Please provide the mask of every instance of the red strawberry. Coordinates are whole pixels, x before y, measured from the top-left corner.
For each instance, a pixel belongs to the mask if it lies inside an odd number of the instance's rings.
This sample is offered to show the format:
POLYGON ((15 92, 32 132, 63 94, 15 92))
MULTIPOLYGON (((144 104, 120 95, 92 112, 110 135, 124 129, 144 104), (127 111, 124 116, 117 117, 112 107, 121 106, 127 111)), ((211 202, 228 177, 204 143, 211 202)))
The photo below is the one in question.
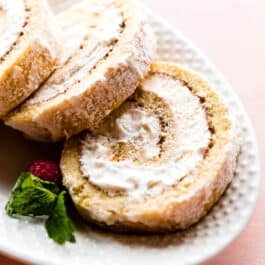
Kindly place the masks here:
POLYGON ((43 180, 47 181, 54 182, 60 185, 61 184, 61 180, 62 178, 59 166, 57 162, 46 160, 38 160, 30 164, 26 170, 27 172, 31 173, 37 177, 38 177, 43 180))

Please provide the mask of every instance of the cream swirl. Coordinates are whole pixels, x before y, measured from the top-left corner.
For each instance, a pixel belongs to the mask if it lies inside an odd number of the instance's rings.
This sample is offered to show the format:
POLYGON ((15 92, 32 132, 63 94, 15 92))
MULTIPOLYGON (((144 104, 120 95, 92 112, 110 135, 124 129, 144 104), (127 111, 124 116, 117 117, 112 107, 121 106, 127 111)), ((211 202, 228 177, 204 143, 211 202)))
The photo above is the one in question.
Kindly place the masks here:
POLYGON ((130 196, 137 197, 154 194, 163 190, 164 188, 175 184, 184 177, 192 173, 203 159, 209 143, 211 136, 208 126, 206 115, 198 97, 191 92, 188 88, 177 80, 163 76, 155 75, 142 84, 142 90, 146 92, 152 93, 161 98, 172 114, 175 122, 173 129, 173 145, 167 150, 168 154, 166 159, 161 158, 162 149, 160 143, 161 136, 168 137, 164 133, 159 115, 140 108, 130 107, 124 110, 119 117, 114 117, 107 131, 99 135, 93 136, 88 134, 83 142, 81 158, 81 169, 84 175, 88 177, 89 181, 96 186, 106 191, 110 194, 115 194, 119 192, 125 193, 130 196), (125 158, 120 154, 121 159, 113 159, 113 146, 120 146, 123 148, 118 152, 125 152, 125 158))

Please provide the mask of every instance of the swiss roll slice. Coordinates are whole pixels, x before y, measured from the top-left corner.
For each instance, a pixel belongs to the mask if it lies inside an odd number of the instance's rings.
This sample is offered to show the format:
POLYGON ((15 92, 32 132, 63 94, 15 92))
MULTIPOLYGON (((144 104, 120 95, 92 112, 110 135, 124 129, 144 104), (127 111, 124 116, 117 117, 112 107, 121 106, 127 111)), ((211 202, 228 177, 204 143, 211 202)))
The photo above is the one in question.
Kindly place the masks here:
POLYGON ((0 0, 0 118, 3 118, 9 112, 21 103, 35 91, 36 91, 44 80, 47 79, 56 66, 59 55, 60 49, 58 34, 58 27, 54 22, 53 16, 47 5, 46 1, 42 0, 0 0))
POLYGON ((111 229, 120 230, 163 232, 186 228, 200 220, 219 199, 232 179, 236 165, 236 158, 239 151, 238 131, 228 109, 213 89, 197 75, 172 63, 157 62, 152 65, 150 74, 141 83, 131 97, 101 123, 98 129, 91 132, 85 132, 66 141, 61 160, 61 168, 63 175, 63 183, 67 188, 79 213, 87 220, 111 229))
POLYGON ((64 34, 64 50, 61 63, 51 76, 33 96, 7 117, 6 124, 23 132, 32 139, 43 141, 55 141, 67 138, 85 129, 93 129, 97 127, 100 121, 134 92, 140 81, 149 70, 152 56, 154 51, 154 41, 153 36, 137 4, 132 0, 103 0, 99 1, 93 0, 87 0, 73 7, 59 15, 58 19, 64 34))

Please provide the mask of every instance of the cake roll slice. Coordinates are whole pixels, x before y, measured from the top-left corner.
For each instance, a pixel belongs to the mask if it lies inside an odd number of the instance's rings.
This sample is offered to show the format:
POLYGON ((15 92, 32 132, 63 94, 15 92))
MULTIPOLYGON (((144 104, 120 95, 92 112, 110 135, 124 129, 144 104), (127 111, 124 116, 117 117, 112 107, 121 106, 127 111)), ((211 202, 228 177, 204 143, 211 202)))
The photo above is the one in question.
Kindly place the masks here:
POLYGON ((157 62, 152 65, 150 74, 146 78, 138 87, 133 95, 115 111, 105 119, 98 129, 92 132, 85 132, 68 140, 65 144, 61 160, 61 168, 63 176, 63 182, 70 194, 77 210, 85 220, 115 230, 124 231, 165 232, 186 228, 199 221, 219 199, 231 181, 236 167, 236 158, 239 151, 238 133, 227 108, 211 87, 197 75, 172 63, 157 62))
POLYGON ((2 118, 10 111, 16 107, 35 91, 39 88, 40 84, 47 78, 56 66, 59 52, 58 29, 53 21, 53 17, 47 5, 46 1, 24 0, 0 0, 0 118, 2 118))
POLYGON ((88 0, 77 5, 59 15, 58 19, 64 34, 64 52, 60 65, 38 91, 37 93, 7 117, 6 124, 23 132, 32 139, 43 141, 57 141, 74 135, 85 129, 93 129, 97 127, 100 121, 134 92, 139 82, 149 70, 154 47, 153 35, 134 0, 103 0, 99 1, 93 0, 88 0))

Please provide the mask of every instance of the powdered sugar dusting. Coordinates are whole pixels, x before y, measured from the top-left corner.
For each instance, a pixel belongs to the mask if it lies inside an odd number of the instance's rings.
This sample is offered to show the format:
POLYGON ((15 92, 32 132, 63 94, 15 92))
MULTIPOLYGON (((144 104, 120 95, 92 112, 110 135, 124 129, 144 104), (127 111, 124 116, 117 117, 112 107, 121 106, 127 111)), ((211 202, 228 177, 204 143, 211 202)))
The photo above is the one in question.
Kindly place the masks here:
POLYGON ((63 29, 63 38, 65 41, 64 48, 64 52, 61 59, 61 64, 49 79, 40 89, 27 103, 28 105, 37 103, 48 100, 59 94, 63 93, 81 80, 90 73, 90 72, 111 50, 120 37, 122 30, 123 17, 119 6, 113 1, 102 1, 98 2, 94 1, 94 5, 89 5, 85 2, 81 3, 69 10, 59 16, 58 19, 63 29))

